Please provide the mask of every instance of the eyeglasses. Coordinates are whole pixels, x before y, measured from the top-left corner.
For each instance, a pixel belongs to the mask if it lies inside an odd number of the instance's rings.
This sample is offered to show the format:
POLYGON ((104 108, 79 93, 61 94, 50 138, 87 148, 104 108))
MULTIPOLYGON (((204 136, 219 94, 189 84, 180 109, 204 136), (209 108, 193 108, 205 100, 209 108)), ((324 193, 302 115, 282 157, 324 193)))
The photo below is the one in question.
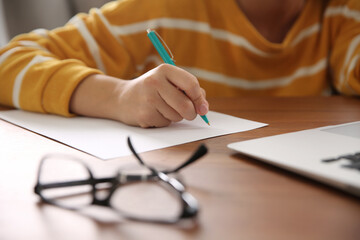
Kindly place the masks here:
POLYGON ((186 191, 184 185, 179 180, 169 175, 175 173, 204 156, 207 152, 205 145, 201 145, 187 161, 172 169, 160 171, 144 162, 136 152, 129 137, 127 141, 129 147, 139 164, 136 170, 141 170, 141 174, 137 171, 121 170, 113 177, 99 178, 95 178, 89 167, 79 159, 67 155, 51 154, 44 156, 41 160, 38 172, 37 182, 34 188, 35 193, 40 197, 43 202, 71 210, 80 210, 92 205, 108 207, 112 208, 123 217, 132 220, 165 223, 175 223, 181 220, 187 219, 191 219, 197 216, 198 210, 198 202, 191 194, 186 191))

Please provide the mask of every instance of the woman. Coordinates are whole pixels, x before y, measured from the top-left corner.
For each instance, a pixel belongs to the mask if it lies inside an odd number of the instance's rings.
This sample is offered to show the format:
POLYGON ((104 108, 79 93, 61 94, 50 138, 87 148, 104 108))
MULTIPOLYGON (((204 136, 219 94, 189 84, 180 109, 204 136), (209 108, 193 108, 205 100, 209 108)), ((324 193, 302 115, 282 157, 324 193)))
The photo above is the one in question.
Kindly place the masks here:
POLYGON ((100 9, 92 9, 88 15, 80 14, 71 19, 66 26, 51 31, 37 30, 15 38, 1 50, 0 73, 0 103, 17 107, 26 110, 59 114, 66 116, 73 114, 113 119, 132 125, 144 127, 161 127, 183 119, 193 120, 197 114, 204 115, 210 108, 204 96, 223 96, 246 95, 301 96, 329 94, 333 88, 344 94, 357 96, 360 92, 359 60, 360 50, 360 2, 355 0, 223 0, 184 0, 180 1, 166 0, 126 0, 111 2, 100 9), (171 49, 178 67, 163 64, 145 33, 148 28, 155 29, 171 49))

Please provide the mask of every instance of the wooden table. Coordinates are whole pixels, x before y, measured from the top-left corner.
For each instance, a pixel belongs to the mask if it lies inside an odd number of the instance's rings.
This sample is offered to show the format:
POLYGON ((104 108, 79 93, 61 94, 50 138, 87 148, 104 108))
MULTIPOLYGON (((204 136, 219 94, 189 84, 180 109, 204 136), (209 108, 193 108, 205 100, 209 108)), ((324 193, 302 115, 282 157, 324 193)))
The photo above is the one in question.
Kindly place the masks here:
POLYGON ((131 157, 126 157, 104 162, 86 154, 0 120, 0 160, 2 164, 0 170, 0 239, 8 240, 21 239, 84 239, 88 240, 99 239, 232 239, 360 239, 360 199, 322 184, 238 154, 226 147, 228 143, 305 129, 360 120, 360 99, 336 96, 332 97, 286 98, 220 98, 208 99, 212 110, 256 121, 269 123, 269 126, 251 131, 214 138, 142 154, 151 164, 161 164, 171 166, 187 158, 201 141, 208 146, 210 151, 203 159, 181 172, 188 189, 198 200, 201 206, 197 225, 186 227, 182 226, 141 223, 119 220, 105 222, 74 212, 39 203, 38 198, 33 192, 39 159, 45 154, 51 152, 60 152, 69 153, 82 158, 97 172, 110 173, 114 169, 135 160, 131 157))

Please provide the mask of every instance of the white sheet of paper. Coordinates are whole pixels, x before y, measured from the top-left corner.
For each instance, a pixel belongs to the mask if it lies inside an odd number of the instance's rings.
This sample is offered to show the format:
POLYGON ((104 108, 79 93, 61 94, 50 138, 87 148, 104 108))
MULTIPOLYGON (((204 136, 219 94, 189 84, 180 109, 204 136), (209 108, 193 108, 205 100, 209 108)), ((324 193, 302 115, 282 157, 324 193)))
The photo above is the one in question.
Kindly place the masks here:
POLYGON ((11 110, 7 111, 0 111, 0 118, 17 125, 47 137, 63 143, 77 149, 103 159, 108 159, 131 155, 126 140, 129 135, 137 152, 142 152, 159 149, 212 137, 256 129, 268 125, 266 124, 239 118, 211 111, 207 115, 211 125, 209 127, 199 116, 193 121, 182 121, 163 128, 153 128, 145 129, 129 126, 116 121, 84 117, 65 118, 60 116, 34 113, 18 110, 11 110))

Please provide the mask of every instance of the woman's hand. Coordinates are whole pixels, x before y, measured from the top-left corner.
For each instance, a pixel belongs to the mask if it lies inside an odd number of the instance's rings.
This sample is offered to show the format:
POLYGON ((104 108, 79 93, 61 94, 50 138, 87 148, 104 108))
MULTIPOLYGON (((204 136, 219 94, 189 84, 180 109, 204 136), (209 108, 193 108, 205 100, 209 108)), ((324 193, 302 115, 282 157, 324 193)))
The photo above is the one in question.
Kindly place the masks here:
POLYGON ((106 118, 117 120, 130 125, 139 126, 144 128, 149 127, 163 127, 168 125, 172 122, 177 122, 183 119, 193 120, 197 114, 204 115, 208 112, 208 103, 205 98, 205 91, 200 87, 196 77, 186 71, 174 66, 166 64, 162 64, 139 77, 133 80, 124 80, 102 75, 92 75, 86 78, 78 87, 73 94, 70 106, 70 110, 77 114, 88 116, 106 118))

